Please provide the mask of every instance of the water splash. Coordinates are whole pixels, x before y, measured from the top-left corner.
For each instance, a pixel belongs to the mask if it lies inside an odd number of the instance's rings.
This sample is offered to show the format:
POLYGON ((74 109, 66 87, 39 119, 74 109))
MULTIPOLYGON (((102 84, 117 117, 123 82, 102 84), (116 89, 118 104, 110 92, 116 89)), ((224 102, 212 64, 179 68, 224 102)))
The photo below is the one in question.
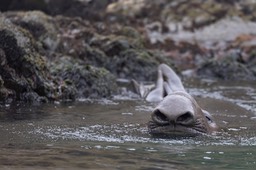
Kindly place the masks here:
MULTIPOLYGON (((138 124, 125 124, 103 125, 98 125, 94 125, 86 127, 71 128, 55 127, 38 128, 30 132, 31 133, 44 136, 45 138, 49 138, 53 140, 68 140, 91 141, 116 143, 149 143, 160 144, 190 146, 251 146, 256 146, 256 137, 244 137, 231 135, 230 133, 224 132, 219 132, 212 136, 205 135, 191 138, 152 138, 148 133, 147 128, 142 126, 138 124)), ((230 128, 229 131, 234 131, 234 129, 230 128)), ((240 131, 240 129, 237 130, 240 131)))

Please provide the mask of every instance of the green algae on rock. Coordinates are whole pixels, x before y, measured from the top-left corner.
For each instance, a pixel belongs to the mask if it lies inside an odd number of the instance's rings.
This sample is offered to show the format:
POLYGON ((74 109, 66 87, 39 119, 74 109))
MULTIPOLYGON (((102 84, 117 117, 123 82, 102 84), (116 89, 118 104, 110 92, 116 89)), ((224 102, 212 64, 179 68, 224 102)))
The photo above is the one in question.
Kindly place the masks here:
POLYGON ((197 73, 199 76, 204 77, 221 79, 226 80, 255 80, 256 78, 252 70, 248 69, 247 66, 235 59, 229 56, 221 59, 216 60, 216 59, 209 60, 207 61, 198 68, 197 73))
POLYGON ((124 78, 129 79, 131 78, 139 80, 153 80, 153 78, 156 73, 157 66, 162 62, 171 63, 169 59, 163 59, 163 57, 156 55, 144 47, 143 37, 135 30, 129 27, 111 27, 107 29, 107 25, 101 22, 101 26, 105 29, 102 32, 98 30, 97 24, 89 24, 85 21, 82 20, 58 16, 57 19, 60 31, 59 38, 60 36, 60 42, 57 51, 65 55, 71 56, 76 59, 78 58, 93 66, 105 68, 118 78, 124 78))
MULTIPOLYGON (((99 29, 98 24, 91 23, 80 18, 71 18, 60 16, 52 17, 38 11, 31 11, 27 12, 8 12, 1 14, 0 44, 1 70, 0 74, 2 82, 0 91, 1 101, 5 101, 6 99, 26 101, 30 102, 37 101, 72 100, 83 97, 108 97, 114 94, 117 88, 116 81, 117 78, 135 78, 141 80, 152 80, 158 64, 165 60, 160 56, 158 56, 146 49, 143 44, 143 39, 137 31, 128 27, 113 29, 106 29, 103 35, 99 29)), ((103 29, 108 27, 102 23, 103 29)))
POLYGON ((8 12, 6 13, 6 17, 11 20, 11 22, 29 31, 39 46, 40 46, 45 50, 52 52, 56 49, 59 42, 57 35, 58 35, 56 25, 54 22, 53 18, 40 11, 29 11, 27 12, 8 12))
MULTIPOLYGON (((2 51, 1 56, 2 64, 0 73, 2 78, 4 82, 3 86, 9 91, 13 99, 18 100, 26 100, 22 97, 27 93, 35 92, 33 94, 33 98, 39 101, 43 100, 54 99, 54 88, 50 85, 51 83, 50 76, 48 72, 44 58, 37 53, 34 42, 31 37, 31 34, 27 31, 23 29, 12 24, 8 19, 1 17, 0 20, 0 48, 2 51)), ((4 100, 4 98, 0 100, 4 100)))
MULTIPOLYGON (((46 63, 46 59, 41 56, 31 48, 26 49, 26 44, 22 47, 18 45, 15 35, 10 31, 2 28, 0 31, 1 66, 1 79, 0 100, 5 101, 9 97, 13 100, 19 100, 27 102, 39 102, 51 100, 60 100, 75 99, 75 97, 107 97, 113 94, 113 92, 116 88, 115 77, 106 70, 104 69, 100 69, 87 65, 82 64, 81 62, 71 58, 59 58, 57 62, 51 67, 56 70, 53 70, 51 75, 46 63), (59 80, 59 82, 55 80, 59 80)), ((27 33, 21 28, 15 28, 21 31, 20 34, 24 32, 27 33)))
POLYGON ((94 98, 103 97, 107 97, 112 95, 116 92, 117 88, 115 77, 115 76, 110 73, 110 72, 103 68, 99 68, 86 64, 81 60, 79 59, 75 59, 69 56, 62 56, 64 57, 60 57, 50 65, 51 72, 54 76, 63 78, 62 79, 62 80, 69 83, 71 87, 74 86, 77 90, 74 94, 76 98, 81 98, 90 97, 94 98))

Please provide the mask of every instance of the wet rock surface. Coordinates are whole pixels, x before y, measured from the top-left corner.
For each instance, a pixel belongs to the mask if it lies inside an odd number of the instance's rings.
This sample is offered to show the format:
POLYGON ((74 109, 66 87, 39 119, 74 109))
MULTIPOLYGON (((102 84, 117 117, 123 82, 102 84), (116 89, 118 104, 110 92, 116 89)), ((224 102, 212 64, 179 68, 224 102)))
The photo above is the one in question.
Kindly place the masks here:
POLYGON ((51 74, 56 77, 60 77, 63 84, 58 88, 62 93, 62 98, 67 99, 72 99, 88 97, 92 98, 101 97, 108 97, 115 93, 117 88, 115 81, 116 77, 107 70, 103 68, 98 68, 87 64, 83 61, 79 59, 75 59, 69 56, 62 56, 57 59, 53 60, 50 66, 51 70, 51 74), (65 86, 69 86, 68 88, 65 86))
POLYGON ((3 17, 0 17, 0 40, 1 62, 1 70, 2 88, 3 93, 0 95, 3 97, 2 100, 12 99, 19 100, 35 100, 40 101, 54 98, 54 90, 51 85, 50 75, 46 66, 46 62, 44 58, 36 51, 36 47, 33 41, 34 41, 29 32, 23 29, 12 24, 10 21, 3 17))
POLYGON ((95 98, 100 97, 110 97, 117 92, 116 78, 121 78, 145 80, 153 80, 153 76, 159 63, 165 61, 163 57, 154 55, 155 52, 145 49, 139 33, 131 28, 126 28, 126 32, 118 30, 114 33, 104 35, 92 24, 88 21, 80 18, 72 18, 60 16, 54 17, 49 16, 42 12, 38 11, 30 11, 26 12, 8 12, 1 14, 0 46, 1 66, 1 101, 14 101, 16 100, 28 102, 44 102, 60 100, 74 100, 80 98, 84 98, 91 97, 95 98))
POLYGON ((231 80, 256 80, 256 61, 255 57, 256 35, 255 11, 256 5, 254 1, 247 1, 191 0, 174 1, 162 0, 158 1, 142 0, 94 0, 72 0, 68 1, 60 0, 38 0, 34 1, 24 0, 18 1, 12 0, 1 2, 0 25, 0 101, 13 101, 17 100, 29 102, 34 101, 43 102, 59 100, 74 100, 78 98, 95 97, 109 97, 118 92, 117 84, 115 80, 119 78, 126 79, 135 79, 141 81, 151 81, 155 79, 157 66, 161 63, 165 63, 175 68, 179 71, 193 70, 195 76, 231 80))

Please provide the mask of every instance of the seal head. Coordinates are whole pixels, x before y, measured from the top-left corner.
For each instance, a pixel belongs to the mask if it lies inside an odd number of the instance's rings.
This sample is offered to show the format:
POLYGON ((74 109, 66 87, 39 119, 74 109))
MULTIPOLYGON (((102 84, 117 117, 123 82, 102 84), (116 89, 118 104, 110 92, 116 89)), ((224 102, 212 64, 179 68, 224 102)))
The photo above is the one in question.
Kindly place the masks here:
POLYGON ((208 134, 214 131, 217 126, 212 118, 209 113, 200 108, 196 101, 189 94, 181 91, 170 94, 163 99, 156 107, 151 115, 152 120, 149 122, 148 126, 149 130, 152 135, 177 136, 196 136, 200 134, 208 134))

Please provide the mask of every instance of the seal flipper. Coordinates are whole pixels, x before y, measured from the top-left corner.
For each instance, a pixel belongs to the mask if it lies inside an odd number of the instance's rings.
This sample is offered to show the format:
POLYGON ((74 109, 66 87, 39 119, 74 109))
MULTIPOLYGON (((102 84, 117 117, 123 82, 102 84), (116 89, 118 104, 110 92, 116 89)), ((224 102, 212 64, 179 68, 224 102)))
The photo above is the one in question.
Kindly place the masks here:
MULTIPOLYGON (((161 64, 159 67, 160 71, 161 70, 164 77, 164 80, 168 83, 169 89, 173 92, 177 91, 181 91, 185 92, 185 89, 179 77, 170 67, 165 64, 161 64)), ((167 91, 171 92, 169 90, 167 91)))
POLYGON ((173 92, 170 87, 168 83, 166 82, 164 82, 164 90, 166 95, 168 95, 172 93, 173 93, 173 92))
POLYGON ((158 76, 156 85, 155 89, 150 92, 149 93, 146 98, 146 101, 153 102, 158 102, 162 100, 164 96, 164 91, 163 82, 164 84, 162 72, 159 68, 158 70, 158 76))
POLYGON ((146 98, 147 96, 154 87, 154 85, 143 85, 143 83, 139 83, 135 80, 133 79, 131 80, 134 88, 135 92, 141 96, 142 98, 146 98))

